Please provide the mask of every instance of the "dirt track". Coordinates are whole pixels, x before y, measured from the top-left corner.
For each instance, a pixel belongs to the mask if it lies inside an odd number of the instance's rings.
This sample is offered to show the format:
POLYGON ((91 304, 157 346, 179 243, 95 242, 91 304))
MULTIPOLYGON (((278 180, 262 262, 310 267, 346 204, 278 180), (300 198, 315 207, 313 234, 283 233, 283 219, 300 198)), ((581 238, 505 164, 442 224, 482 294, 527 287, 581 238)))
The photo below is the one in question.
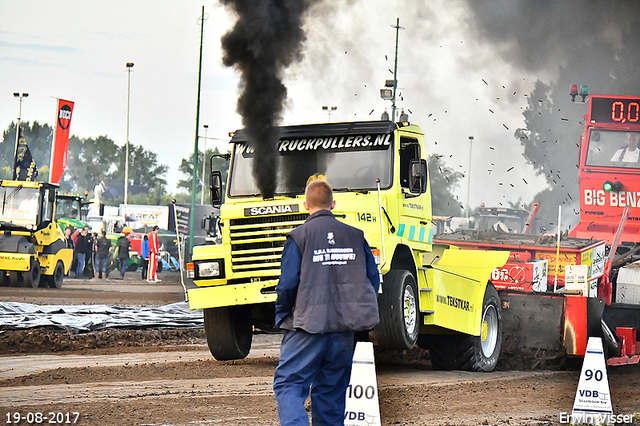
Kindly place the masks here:
MULTIPOLYGON (((77 424, 98 425, 277 425, 277 412, 271 388, 272 378, 278 355, 278 335, 256 335, 250 357, 242 361, 218 362, 210 356, 201 330, 110 330, 81 336, 43 330, 27 332, 0 331, 0 414, 0 421, 7 422, 7 414, 36 412, 49 413, 80 413, 77 424)), ((503 371, 488 374, 432 371, 426 359, 407 361, 408 357, 378 354, 377 374, 382 425, 539 425, 560 424, 560 413, 571 412, 579 375, 578 371, 503 371)), ((41 304, 73 304, 160 305, 184 300, 177 275, 161 274, 162 283, 150 284, 137 280, 137 274, 129 274, 124 281, 112 279, 101 282, 67 279, 61 290, 0 288, 0 300, 41 304)), ((636 422, 640 424, 640 366, 608 369, 611 394, 615 414, 636 414, 636 422)))

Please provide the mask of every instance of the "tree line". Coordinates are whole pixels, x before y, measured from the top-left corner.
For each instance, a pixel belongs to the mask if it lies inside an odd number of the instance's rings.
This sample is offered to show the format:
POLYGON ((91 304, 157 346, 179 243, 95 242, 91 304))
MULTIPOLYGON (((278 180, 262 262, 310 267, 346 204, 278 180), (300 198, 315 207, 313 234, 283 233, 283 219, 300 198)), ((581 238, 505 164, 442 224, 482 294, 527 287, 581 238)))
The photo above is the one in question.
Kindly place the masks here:
MULTIPOLYGON (((124 186, 126 146, 120 146, 105 135, 94 138, 80 138, 74 135, 69 140, 67 167, 60 182, 60 188, 62 192, 83 193, 88 190, 91 199, 96 185, 102 183, 122 190, 116 195, 108 193, 104 195, 106 204, 117 205, 124 201, 123 190, 124 186)), ((192 153, 180 163, 179 170, 185 177, 179 180, 174 190, 169 189, 166 177, 168 165, 159 164, 156 153, 141 146, 129 143, 129 166, 128 175, 129 185, 128 204, 166 205, 174 198, 179 202, 190 202, 192 187, 192 153)), ((39 181, 48 181, 53 130, 48 124, 42 124, 36 122, 21 122, 22 133, 37 164, 39 181)), ((0 145, 0 179, 12 179, 16 132, 16 123, 12 122, 3 133, 0 145)), ((223 158, 213 158, 214 168, 221 170, 226 175, 227 164, 223 158)), ((199 151, 199 164, 219 151, 215 150, 199 151)), ((205 163, 205 203, 209 200, 207 176, 210 172, 209 160, 205 163)), ((202 167, 197 171, 198 187, 198 201, 202 190, 202 167)))

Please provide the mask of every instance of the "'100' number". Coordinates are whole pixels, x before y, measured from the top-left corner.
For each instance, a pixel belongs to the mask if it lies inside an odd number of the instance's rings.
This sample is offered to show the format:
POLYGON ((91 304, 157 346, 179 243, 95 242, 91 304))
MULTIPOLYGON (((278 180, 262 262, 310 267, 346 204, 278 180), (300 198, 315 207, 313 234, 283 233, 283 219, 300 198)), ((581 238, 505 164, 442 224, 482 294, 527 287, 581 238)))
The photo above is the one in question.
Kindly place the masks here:
POLYGON ((367 399, 374 399, 376 391, 374 387, 370 385, 365 387, 361 385, 356 385, 354 386, 350 384, 347 389, 347 398, 354 398, 359 399, 363 397, 363 396, 367 399))

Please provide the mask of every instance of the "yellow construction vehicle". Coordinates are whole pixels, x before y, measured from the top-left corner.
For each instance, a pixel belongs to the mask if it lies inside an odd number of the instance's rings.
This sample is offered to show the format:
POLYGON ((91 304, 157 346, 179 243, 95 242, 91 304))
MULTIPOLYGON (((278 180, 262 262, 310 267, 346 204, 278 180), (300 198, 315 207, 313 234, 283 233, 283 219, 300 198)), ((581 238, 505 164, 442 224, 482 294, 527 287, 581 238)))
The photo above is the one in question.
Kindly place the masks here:
POLYGON ((67 247, 63 234, 54 217, 57 185, 40 182, 1 180, 0 188, 0 284, 5 285, 31 287, 35 288, 41 285, 47 285, 53 288, 60 288, 72 262, 73 250, 67 247))
POLYGON ((186 272, 192 279, 187 292, 190 309, 203 309, 206 335, 211 353, 218 360, 245 358, 249 353, 254 331, 275 331, 274 310, 281 254, 287 233, 304 222, 308 215, 303 206, 305 185, 310 175, 323 174, 334 189, 335 208, 333 212, 339 219, 364 231, 379 266, 382 282, 379 298, 380 322, 373 331, 372 338, 380 348, 407 350, 416 345, 442 348, 432 354, 433 364, 446 368, 490 371, 495 368, 501 348, 501 304, 496 290, 489 282, 493 270, 507 262, 509 251, 461 250, 453 246, 433 244, 431 197, 424 135, 417 125, 387 121, 371 121, 280 127, 276 159, 277 176, 275 193, 267 198, 260 195, 253 178, 254 163, 267 160, 254 155, 254 148, 243 131, 234 132, 225 203, 221 204, 223 186, 220 171, 213 171, 211 177, 211 199, 214 207, 220 207, 221 244, 196 246, 186 272))

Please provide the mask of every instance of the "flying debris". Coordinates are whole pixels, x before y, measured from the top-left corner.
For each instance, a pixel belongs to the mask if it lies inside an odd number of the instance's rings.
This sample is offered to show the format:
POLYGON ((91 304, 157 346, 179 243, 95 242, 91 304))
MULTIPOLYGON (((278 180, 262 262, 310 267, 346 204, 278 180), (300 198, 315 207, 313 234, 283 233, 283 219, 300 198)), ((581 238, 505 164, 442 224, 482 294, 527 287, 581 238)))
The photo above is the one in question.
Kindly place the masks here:
POLYGON ((513 166, 511 167, 510 168, 505 171, 508 172, 509 172, 515 168, 513 166))
POLYGON ((569 121, 569 119, 567 118, 561 118, 562 121, 569 121))
POLYGON ((493 115, 494 112, 494 110, 493 112, 490 108, 489 110, 493 115))
POLYGON ((411 110, 409 109, 406 110, 411 114, 413 114, 411 110))
POLYGON ((528 183, 523 177, 522 179, 525 183, 526 184, 528 185, 528 183))
POLYGON ((488 85, 488 84, 483 78, 482 81, 486 84, 484 85, 488 85))
POLYGON ((509 128, 504 124, 502 125, 506 128, 505 129, 509 130, 509 128))
POLYGON ((385 56, 385 60, 389 60, 388 59, 387 55, 383 55, 385 56))
POLYGON ((495 150, 495 148, 491 146, 490 145, 489 149, 494 150, 495 150))
POLYGON ((370 116, 374 111, 374 110, 373 108, 369 114, 370 116))

